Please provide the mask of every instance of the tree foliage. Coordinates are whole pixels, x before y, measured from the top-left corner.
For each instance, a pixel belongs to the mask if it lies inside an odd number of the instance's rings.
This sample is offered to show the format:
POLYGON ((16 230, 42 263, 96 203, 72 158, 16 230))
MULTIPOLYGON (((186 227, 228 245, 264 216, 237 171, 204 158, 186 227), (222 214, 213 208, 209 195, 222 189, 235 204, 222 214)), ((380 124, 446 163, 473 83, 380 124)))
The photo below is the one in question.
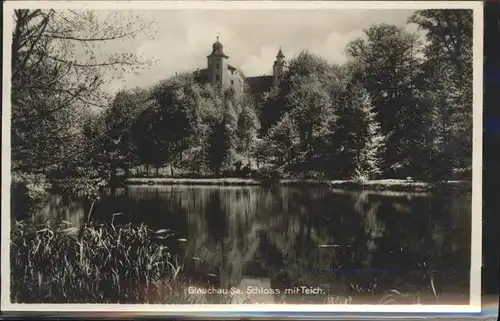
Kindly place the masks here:
POLYGON ((431 175, 436 178, 452 175, 454 170, 461 169, 470 169, 472 164, 472 41, 473 20, 472 15, 472 10, 446 10, 424 10, 416 12, 408 21, 418 24, 425 33, 428 44, 424 49, 425 59, 422 66, 427 82, 424 90, 425 102, 429 111, 428 140, 427 148, 433 162, 429 167, 437 169, 431 175))
POLYGON ((88 152, 85 131, 88 119, 93 117, 91 107, 101 107, 107 104, 107 97, 101 89, 104 84, 104 69, 112 69, 118 71, 142 66, 140 59, 129 53, 104 55, 98 48, 102 43, 115 41, 132 37, 146 27, 139 23, 136 30, 134 21, 126 21, 121 25, 112 25, 105 20, 99 18, 95 11, 47 10, 35 10, 21 9, 14 11, 14 26, 12 38, 11 81, 12 165, 12 170, 16 172, 37 173, 59 177, 82 176, 81 166, 88 152))
POLYGON ((108 58, 96 53, 94 44, 132 36, 139 31, 129 25, 114 28, 100 24, 93 12, 72 12, 19 10, 15 14, 12 65, 12 112, 13 168, 54 177, 74 176, 113 180, 122 172, 126 176, 139 167, 155 168, 157 176, 161 168, 169 168, 168 176, 244 175, 242 168, 270 170, 283 176, 371 179, 379 177, 415 177, 428 180, 452 177, 455 171, 471 166, 472 96, 472 13, 465 10, 426 10, 416 12, 408 21, 419 25, 428 42, 422 43, 417 35, 398 27, 386 24, 375 25, 365 31, 365 37, 352 41, 346 48, 348 62, 341 66, 331 64, 321 57, 305 50, 288 62, 282 81, 257 100, 245 93, 240 98, 231 90, 222 91, 207 84, 199 83, 192 73, 182 73, 168 78, 149 88, 121 90, 110 100, 103 95, 104 71, 108 68, 141 66, 139 59, 129 54, 113 54, 108 58), (105 106, 100 113, 89 112, 91 106, 105 106))
POLYGON ((419 56, 420 45, 416 36, 402 29, 391 25, 383 24, 374 26, 366 30, 366 39, 359 39, 352 42, 347 46, 347 51, 357 65, 354 69, 354 81, 361 83, 370 95, 378 120, 381 124, 382 131, 385 135, 389 135, 385 157, 390 165, 385 171, 386 175, 412 176, 417 172, 412 144, 419 132, 419 118, 421 114, 420 105, 415 94, 415 88, 422 86, 423 78, 420 66, 422 62, 419 56))

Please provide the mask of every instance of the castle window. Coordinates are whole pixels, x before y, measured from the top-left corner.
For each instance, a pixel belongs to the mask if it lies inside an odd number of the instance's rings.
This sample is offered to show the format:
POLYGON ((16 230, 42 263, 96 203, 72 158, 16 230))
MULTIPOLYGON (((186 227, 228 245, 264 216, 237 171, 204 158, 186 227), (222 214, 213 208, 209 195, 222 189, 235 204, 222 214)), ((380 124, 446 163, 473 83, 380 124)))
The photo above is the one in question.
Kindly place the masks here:
POLYGON ((231 80, 231 85, 234 85, 234 80, 231 80))
POLYGON ((216 80, 219 81, 220 79, 220 75, 216 75, 216 80))
POLYGON ((216 69, 220 69, 220 65, 218 62, 216 65, 216 69))

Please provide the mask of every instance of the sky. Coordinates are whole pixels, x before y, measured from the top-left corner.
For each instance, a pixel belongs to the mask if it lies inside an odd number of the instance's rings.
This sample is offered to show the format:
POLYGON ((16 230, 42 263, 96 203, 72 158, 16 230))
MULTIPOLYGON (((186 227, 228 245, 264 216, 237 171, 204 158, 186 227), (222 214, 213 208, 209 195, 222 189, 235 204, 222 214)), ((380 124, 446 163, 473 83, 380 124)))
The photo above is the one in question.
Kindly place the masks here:
POLYGON ((210 54, 212 46, 218 36, 231 65, 242 69, 246 76, 257 76, 272 73, 272 65, 280 46, 287 60, 293 57, 304 49, 321 56, 331 63, 343 64, 346 60, 345 47, 349 42, 363 36, 363 30, 375 24, 384 23, 393 24, 407 29, 412 32, 417 32, 416 26, 406 24, 408 18, 414 12, 410 10, 333 10, 174 10, 138 11, 128 12, 147 22, 152 22, 150 29, 133 39, 114 44, 108 49, 134 53, 154 62, 151 67, 127 74, 121 79, 114 79, 109 82, 107 90, 113 92, 123 88, 148 87, 179 72, 205 68, 207 63, 206 56, 210 54))

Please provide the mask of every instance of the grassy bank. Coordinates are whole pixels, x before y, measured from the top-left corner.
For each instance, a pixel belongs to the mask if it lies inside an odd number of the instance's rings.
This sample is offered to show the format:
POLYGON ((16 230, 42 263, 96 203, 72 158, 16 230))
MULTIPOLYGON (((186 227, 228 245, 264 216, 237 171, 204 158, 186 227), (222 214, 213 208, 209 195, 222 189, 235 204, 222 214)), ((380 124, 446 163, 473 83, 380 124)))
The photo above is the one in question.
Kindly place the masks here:
POLYGON ((306 179, 256 179, 234 178, 147 178, 129 178, 124 180, 126 185, 202 185, 225 186, 250 186, 269 185, 292 186, 328 186, 334 188, 356 189, 377 190, 414 191, 427 191, 438 186, 443 185, 461 187, 467 187, 471 185, 470 181, 450 181, 438 183, 418 182, 406 180, 389 179, 373 180, 364 182, 349 180, 328 180, 306 179))

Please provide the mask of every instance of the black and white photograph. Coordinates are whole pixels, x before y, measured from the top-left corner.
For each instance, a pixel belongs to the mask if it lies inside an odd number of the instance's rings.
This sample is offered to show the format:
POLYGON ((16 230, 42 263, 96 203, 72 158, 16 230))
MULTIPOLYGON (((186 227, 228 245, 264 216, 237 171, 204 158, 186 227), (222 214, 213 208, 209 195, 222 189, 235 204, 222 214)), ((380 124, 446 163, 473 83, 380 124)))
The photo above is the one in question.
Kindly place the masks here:
POLYGON ((210 306, 241 306, 314 307, 343 311, 355 306, 416 309, 441 305, 457 312, 462 307, 480 309, 481 229, 481 146, 482 6, 479 2, 356 2, 178 2, 11 2, 4 4, 4 55, 2 131, 2 310, 34 306, 106 304, 111 311, 127 305, 210 306))

